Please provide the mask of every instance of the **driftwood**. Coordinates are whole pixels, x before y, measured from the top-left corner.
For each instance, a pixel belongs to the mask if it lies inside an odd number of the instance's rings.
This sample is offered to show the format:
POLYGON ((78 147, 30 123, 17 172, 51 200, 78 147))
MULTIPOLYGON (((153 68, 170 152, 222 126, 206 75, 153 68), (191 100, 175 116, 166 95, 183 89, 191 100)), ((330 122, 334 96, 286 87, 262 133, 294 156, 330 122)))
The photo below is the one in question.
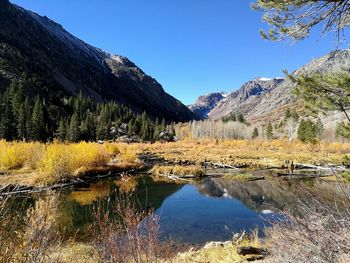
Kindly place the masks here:
POLYGON ((203 166, 208 167, 208 166, 210 167, 219 168, 228 169, 226 168, 231 169, 240 169, 236 167, 231 165, 219 163, 207 162, 203 162, 203 166))
POLYGON ((301 164, 297 163, 296 165, 295 163, 295 169, 305 169, 322 170, 342 170, 340 171, 346 170, 346 167, 342 165, 338 165, 330 164, 325 167, 325 166, 316 165, 306 164, 301 164))
MULTIPOLYGON (((314 178, 323 176, 321 174, 321 173, 316 174, 296 173, 279 173, 279 172, 273 175, 276 177, 284 177, 288 179, 288 177, 293 178, 314 178)), ((324 176, 326 176, 325 174, 324 176)))
POLYGON ((189 178, 195 178, 195 176, 186 176, 188 178, 183 178, 172 174, 167 175, 165 174, 156 174, 159 176, 163 177, 176 181, 180 181, 193 182, 189 179, 186 179, 189 178))

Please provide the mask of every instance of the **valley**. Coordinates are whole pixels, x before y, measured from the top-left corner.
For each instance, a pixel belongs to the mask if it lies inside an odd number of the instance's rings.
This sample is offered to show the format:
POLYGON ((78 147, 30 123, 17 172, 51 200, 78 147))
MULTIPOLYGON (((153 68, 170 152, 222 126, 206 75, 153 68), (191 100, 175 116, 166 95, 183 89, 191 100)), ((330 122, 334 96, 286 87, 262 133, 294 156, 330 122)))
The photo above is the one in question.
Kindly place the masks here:
POLYGON ((0 263, 182 263, 288 262, 303 263, 349 263, 350 257, 350 50, 345 41, 349 24, 350 7, 347 1, 273 1, 256 0, 249 4, 236 1, 178 1, 173 3, 133 1, 97 1, 85 2, 61 0, 46 1, 0 0, 0 263), (316 41, 311 36, 315 30, 323 36, 316 41), (336 34, 337 41, 326 37, 327 33, 336 34), (255 20, 260 11, 263 23, 255 20), (285 45, 287 39, 297 45, 285 45), (192 104, 188 104, 196 96, 200 97, 192 104))

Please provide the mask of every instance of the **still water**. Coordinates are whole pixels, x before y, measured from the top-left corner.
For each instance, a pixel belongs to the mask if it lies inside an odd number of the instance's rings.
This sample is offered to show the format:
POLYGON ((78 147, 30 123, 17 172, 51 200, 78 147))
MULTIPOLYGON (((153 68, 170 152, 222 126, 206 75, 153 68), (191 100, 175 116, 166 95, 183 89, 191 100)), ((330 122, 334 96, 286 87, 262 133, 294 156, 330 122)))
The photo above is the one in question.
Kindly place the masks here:
MULTIPOLYGON (((257 228, 261 229, 269 224, 270 220, 279 216, 280 211, 287 209, 297 212, 298 208, 298 202, 306 198, 306 193, 318 191, 328 200, 333 200, 342 193, 335 183, 328 183, 316 180, 308 181, 288 181, 274 178, 250 182, 242 182, 218 177, 206 178, 202 180, 181 184, 170 181, 157 181, 145 175, 133 178, 127 179, 106 180, 92 184, 87 188, 61 193, 59 197, 59 218, 61 226, 67 236, 74 236, 79 239, 88 240, 93 220, 93 209, 97 204, 103 205, 112 211, 113 203, 117 201, 117 192, 130 192, 134 193, 141 207, 154 209, 160 218, 160 232, 162 238, 172 238, 185 244, 201 245, 208 241, 218 241, 229 240, 233 234, 244 230, 249 232, 257 228)), ((40 195, 23 198, 17 197, 13 209, 25 209, 31 206, 40 195)))

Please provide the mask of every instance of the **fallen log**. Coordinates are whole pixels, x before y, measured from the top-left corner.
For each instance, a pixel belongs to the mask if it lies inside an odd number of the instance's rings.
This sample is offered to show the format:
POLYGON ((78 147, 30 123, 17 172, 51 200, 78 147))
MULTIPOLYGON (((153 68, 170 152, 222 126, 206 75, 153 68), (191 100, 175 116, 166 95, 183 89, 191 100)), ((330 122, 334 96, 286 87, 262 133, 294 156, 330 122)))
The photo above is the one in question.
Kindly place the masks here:
POLYGON ((324 166, 308 164, 302 164, 296 163, 295 165, 295 169, 305 169, 322 170, 346 170, 346 167, 342 165, 335 165, 331 164, 326 166, 326 167, 324 166))
POLYGON ((257 176, 255 177, 251 177, 247 179, 247 181, 251 182, 254 181, 263 180, 266 178, 263 176, 257 176))
POLYGON ((250 255, 259 255, 266 256, 267 254, 267 250, 263 248, 258 248, 250 246, 246 246, 242 247, 238 247, 237 249, 237 252, 238 254, 243 256, 250 255))
POLYGON ((203 166, 207 167, 207 166, 216 168, 231 169, 238 169, 236 170, 240 169, 236 167, 231 165, 220 163, 207 162, 203 162, 203 166))
MULTIPOLYGON (((302 178, 311 178, 322 177, 322 175, 320 173, 316 174, 309 174, 303 173, 305 174, 297 173, 279 173, 279 172, 273 175, 276 177, 285 177, 302 178)), ((326 176, 328 175, 323 175, 326 176)))
MULTIPOLYGON (((172 180, 177 181, 179 180, 180 181, 193 182, 189 179, 184 178, 174 175, 158 174, 156 175, 167 178, 172 180)), ((194 176, 192 177, 186 177, 189 178, 195 178, 194 176)))

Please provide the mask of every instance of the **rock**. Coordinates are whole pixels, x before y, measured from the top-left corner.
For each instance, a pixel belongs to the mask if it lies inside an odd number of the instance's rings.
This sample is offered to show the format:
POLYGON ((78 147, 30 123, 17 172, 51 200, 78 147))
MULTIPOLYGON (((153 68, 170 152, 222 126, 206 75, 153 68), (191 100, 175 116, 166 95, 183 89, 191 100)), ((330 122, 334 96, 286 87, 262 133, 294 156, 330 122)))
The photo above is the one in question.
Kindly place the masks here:
POLYGON ((125 136, 121 136, 116 139, 117 142, 132 143, 138 143, 142 141, 140 137, 141 136, 135 135, 129 136, 127 135, 123 135, 125 136))
POLYGON ((243 247, 239 247, 237 248, 237 252, 238 254, 243 256, 250 255, 260 255, 264 256, 267 255, 267 250, 263 248, 258 248, 250 246, 247 246, 243 247))
POLYGON ((179 141, 178 140, 178 138, 170 131, 163 131, 161 132, 160 132, 158 137, 160 141, 169 142, 179 141))

